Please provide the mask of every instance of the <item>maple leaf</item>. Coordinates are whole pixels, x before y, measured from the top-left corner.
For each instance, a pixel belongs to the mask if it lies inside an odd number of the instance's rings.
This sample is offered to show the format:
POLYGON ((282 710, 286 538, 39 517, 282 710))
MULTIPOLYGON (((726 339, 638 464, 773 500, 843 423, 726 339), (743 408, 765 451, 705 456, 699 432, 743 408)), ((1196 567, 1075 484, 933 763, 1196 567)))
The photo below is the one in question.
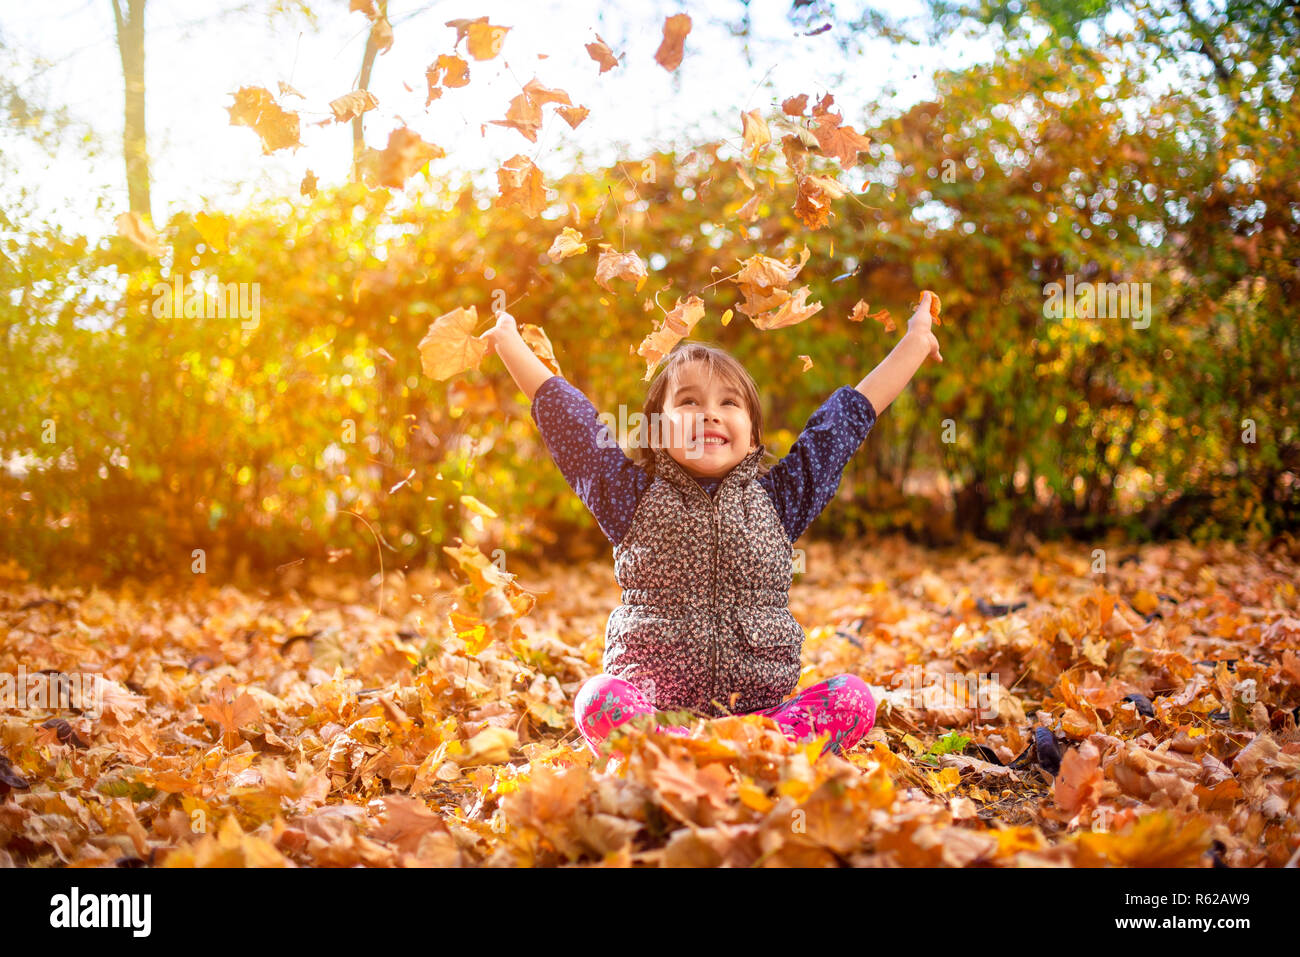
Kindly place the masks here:
POLYGON ((787 115, 794 116, 801 116, 807 108, 808 94, 802 94, 787 98, 781 104, 783 112, 787 115))
POLYGON ((618 59, 613 54, 611 49, 600 36, 596 33, 596 42, 586 43, 585 47, 590 57, 600 65, 600 75, 618 65, 618 59))
POLYGON ((283 110, 268 91, 259 87, 242 87, 230 96, 234 96, 234 104, 226 108, 230 116, 230 125, 242 125, 252 127, 261 139, 264 155, 284 148, 300 146, 300 121, 297 113, 283 110))
POLYGON ((399 795, 387 795, 374 802, 384 808, 386 814, 382 824, 371 830, 370 835, 375 839, 389 843, 408 853, 414 853, 425 835, 431 833, 451 834, 449 830, 439 815, 435 813, 422 801, 399 795))
POLYGON ((868 315, 869 306, 860 299, 855 305, 849 317, 851 321, 860 322, 867 318, 882 322, 886 333, 892 332, 897 328, 888 310, 882 309, 875 313, 868 315))
POLYGON ((454 46, 459 46, 462 40, 469 38, 467 46, 471 56, 478 60, 486 60, 494 58, 500 51, 506 33, 511 28, 491 25, 487 15, 472 19, 462 18, 446 21, 445 25, 456 29, 457 34, 454 46))
POLYGON ((500 193, 495 204, 502 207, 519 206, 531 218, 535 218, 546 206, 545 190, 540 169, 527 157, 521 154, 516 154, 504 163, 497 171, 500 193))
POLYGON ((616 278, 635 282, 638 293, 648 277, 645 264, 635 252, 618 253, 608 244, 599 244, 602 251, 598 261, 595 280, 598 285, 612 293, 609 281, 616 278))
POLYGON ((429 378, 445 381, 452 376, 473 369, 477 370, 488 349, 487 344, 473 334, 478 322, 475 305, 467 308, 459 307, 436 318, 432 323, 418 346, 424 375, 429 378))
POLYGON ((804 245, 799 264, 789 264, 761 254, 753 256, 741 262, 741 268, 732 279, 740 288, 746 300, 737 306, 738 310, 753 319, 759 314, 786 305, 791 295, 784 288, 796 277, 812 253, 804 245))
POLYGON ((198 707, 198 711, 203 717, 219 726, 225 736, 233 736, 242 728, 256 721, 260 715, 261 709, 256 699, 246 692, 235 695, 236 688, 228 677, 223 677, 211 695, 207 704, 198 707))
POLYGON ((161 257, 162 249, 157 232, 153 228, 140 214, 134 211, 120 214, 116 219, 116 223, 118 234, 153 257, 161 257))
POLYGON ((688 335, 705 314, 704 302, 697 296, 693 295, 684 301, 679 297, 673 309, 667 313, 656 327, 638 346, 637 351, 647 361, 647 370, 643 381, 649 381, 655 369, 662 360, 684 337, 688 335))
POLYGON ((424 141, 418 134, 406 127, 400 127, 391 131, 384 151, 367 150, 365 172, 374 176, 375 181, 380 185, 401 190, 410 177, 431 160, 445 157, 445 152, 442 148, 424 141))
POLYGON ((469 70, 467 61, 455 55, 440 54, 434 63, 426 69, 426 79, 428 90, 425 107, 442 95, 442 90, 438 88, 438 84, 448 88, 461 88, 469 84, 469 70))
POLYGON ((1100 764, 1100 755, 1094 743, 1084 740, 1079 747, 1069 749, 1063 758, 1054 785, 1054 799, 1058 807, 1071 816, 1086 808, 1094 806, 1100 797, 1104 776, 1100 764))
POLYGON ((680 65, 684 52, 684 42, 692 27, 692 20, 688 14, 676 14, 665 19, 661 43, 655 54, 655 60, 663 67, 671 72, 680 65))
POLYGON ((333 114, 336 123, 346 122, 378 106, 379 102, 375 96, 367 90, 355 90, 329 102, 329 106, 333 114))
POLYGON ((868 148, 870 142, 869 138, 842 124, 842 115, 826 110, 830 99, 829 93, 813 110, 813 118, 815 125, 811 132, 816 138, 823 153, 838 159, 842 167, 846 169, 856 164, 858 152, 868 148))
POLYGON ((565 226, 560 234, 556 236, 548 250, 547 254, 553 263, 558 263, 566 259, 586 252, 588 247, 582 240, 581 234, 577 229, 565 226))
POLYGON ((522 93, 512 98, 505 120, 492 120, 492 124, 505 126, 515 129, 532 142, 536 142, 542 121, 542 107, 547 103, 559 103, 572 107, 568 94, 561 90, 552 89, 542 86, 535 76, 525 86, 522 93))
POLYGON ((481 61, 492 59, 500 53, 506 33, 511 28, 488 24, 486 15, 469 24, 467 48, 474 59, 481 61))
POLYGON ((773 312, 750 317, 756 327, 765 331, 794 325, 807 319, 822 309, 822 303, 805 303, 811 289, 805 286, 795 292, 773 312))
POLYGON ((843 197, 846 191, 843 186, 833 178, 810 174, 799 178, 797 196, 794 211, 797 217, 810 229, 818 229, 828 223, 831 201, 843 197))

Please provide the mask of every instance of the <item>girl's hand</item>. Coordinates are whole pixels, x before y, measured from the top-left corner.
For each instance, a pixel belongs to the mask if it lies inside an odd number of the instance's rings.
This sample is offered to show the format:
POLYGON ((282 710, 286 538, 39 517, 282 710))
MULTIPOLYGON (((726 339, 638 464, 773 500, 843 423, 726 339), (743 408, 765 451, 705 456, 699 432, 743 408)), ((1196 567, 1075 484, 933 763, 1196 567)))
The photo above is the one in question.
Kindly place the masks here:
POLYGON ((486 344, 488 348, 487 355, 495 354, 498 334, 508 332, 518 333, 516 320, 507 311, 503 310, 497 314, 497 321, 494 327, 481 334, 478 338, 486 344))
POLYGON ((931 294, 927 291, 922 293, 919 305, 907 324, 908 330, 906 335, 922 340, 928 347, 927 357, 939 362, 943 361, 937 337, 932 332, 931 294))

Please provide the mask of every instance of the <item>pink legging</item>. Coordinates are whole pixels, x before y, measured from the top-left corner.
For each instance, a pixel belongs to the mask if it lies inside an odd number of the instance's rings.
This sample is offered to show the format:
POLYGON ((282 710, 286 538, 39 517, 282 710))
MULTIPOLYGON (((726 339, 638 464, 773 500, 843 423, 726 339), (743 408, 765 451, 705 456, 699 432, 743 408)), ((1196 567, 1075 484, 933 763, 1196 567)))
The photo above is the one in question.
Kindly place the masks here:
MULTIPOLYGON (((825 733, 831 736, 821 752, 839 753, 856 745, 874 726, 876 703, 865 682, 854 674, 844 673, 833 677, 805 689, 775 706, 754 712, 772 717, 790 739, 804 743, 825 733)), ((587 680, 580 689, 575 702, 575 714, 579 729, 593 752, 598 753, 597 745, 614 728, 639 715, 653 715, 656 709, 640 688, 626 680, 602 673, 587 680)), ((657 730, 687 736, 691 730, 681 726, 656 725, 657 730)))

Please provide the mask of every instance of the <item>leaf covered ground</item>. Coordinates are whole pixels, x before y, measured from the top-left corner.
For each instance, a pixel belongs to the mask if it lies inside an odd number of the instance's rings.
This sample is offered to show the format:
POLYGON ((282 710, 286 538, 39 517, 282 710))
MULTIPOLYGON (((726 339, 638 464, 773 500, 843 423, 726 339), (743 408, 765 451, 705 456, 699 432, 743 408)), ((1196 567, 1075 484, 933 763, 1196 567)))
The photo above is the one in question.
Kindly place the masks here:
POLYGON ((790 606, 807 631, 801 687, 845 670, 860 674, 879 695, 877 728, 845 755, 819 755, 822 742, 790 743, 768 718, 741 716, 698 722, 690 739, 635 728, 618 741, 628 760, 608 767, 588 751, 572 725, 571 703, 583 680, 599 671, 604 621, 620 596, 607 561, 504 575, 469 546, 452 550, 455 572, 390 574, 383 586, 303 572, 287 592, 210 586, 205 579, 102 590, 36 587, 11 565, 0 587, 0 673, 97 673, 104 710, 6 709, 0 729, 0 864, 53 866, 786 865, 1284 866, 1300 850, 1300 619, 1297 615, 1297 544, 1288 538, 1254 549, 1229 544, 1091 548, 1044 546, 1022 556, 975 544, 940 552, 888 538, 869 545, 811 545, 790 606), (955 675, 985 675, 977 697, 955 675))

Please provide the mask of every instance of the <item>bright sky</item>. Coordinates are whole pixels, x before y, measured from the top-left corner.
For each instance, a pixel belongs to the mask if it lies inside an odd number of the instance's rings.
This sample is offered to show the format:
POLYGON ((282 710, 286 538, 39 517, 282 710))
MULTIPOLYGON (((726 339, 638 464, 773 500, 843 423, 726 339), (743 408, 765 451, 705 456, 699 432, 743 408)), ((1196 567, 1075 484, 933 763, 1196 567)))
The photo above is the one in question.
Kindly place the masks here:
MULTIPOLYGON (((787 0, 752 3, 754 66, 749 68, 721 18, 739 22, 741 3, 623 2, 600 0, 476 0, 472 4, 391 0, 394 47, 377 59, 370 88, 381 105, 367 115, 366 143, 380 149, 401 120, 449 155, 431 166, 433 172, 488 171, 479 181, 488 195, 496 195, 494 169, 517 152, 531 157, 549 177, 565 172, 578 152, 595 164, 675 145, 683 149, 715 136, 739 140, 740 110, 762 108, 771 119, 785 96, 832 92, 848 123, 861 130, 866 109, 886 102, 901 107, 930 94, 932 67, 989 59, 990 44, 944 41, 942 52, 857 34, 845 58, 831 33, 801 36, 786 21, 787 0), (470 86, 450 90, 426 110, 424 68, 456 40, 447 19, 484 16, 511 29, 496 60, 470 63, 470 86), (509 101, 535 75, 544 86, 561 88, 592 113, 575 132, 548 108, 537 145, 510 128, 479 124, 504 117, 509 101), (690 12, 694 21, 682 65, 672 74, 654 62, 665 15, 690 12), (624 60, 602 76, 583 47, 598 33, 624 60)), ((318 0, 319 28, 312 31, 300 18, 269 21, 264 12, 223 14, 235 0, 151 0, 146 19, 147 118, 155 221, 161 225, 177 208, 235 208, 255 196, 298 195, 298 184, 309 167, 324 185, 345 181, 351 162, 351 124, 313 125, 328 116, 328 101, 354 89, 369 22, 342 0, 318 0), (230 93, 242 86, 264 86, 288 109, 303 110, 302 148, 265 156, 251 128, 229 126, 230 93), (291 83, 307 100, 278 98, 280 80, 291 83)), ((114 231, 113 218, 127 208, 121 149, 123 86, 110 0, 42 0, 38 3, 7 4, 0 16, 0 28, 26 64, 39 59, 51 64, 36 76, 12 78, 36 101, 66 107, 100 136, 104 152, 90 160, 66 148, 54 162, 5 136, 15 155, 30 159, 19 178, 36 189, 38 204, 72 229, 94 236, 114 231)), ((922 14, 917 0, 891 0, 886 7, 895 16, 922 14)), ((860 189, 861 177, 844 177, 860 189)))

